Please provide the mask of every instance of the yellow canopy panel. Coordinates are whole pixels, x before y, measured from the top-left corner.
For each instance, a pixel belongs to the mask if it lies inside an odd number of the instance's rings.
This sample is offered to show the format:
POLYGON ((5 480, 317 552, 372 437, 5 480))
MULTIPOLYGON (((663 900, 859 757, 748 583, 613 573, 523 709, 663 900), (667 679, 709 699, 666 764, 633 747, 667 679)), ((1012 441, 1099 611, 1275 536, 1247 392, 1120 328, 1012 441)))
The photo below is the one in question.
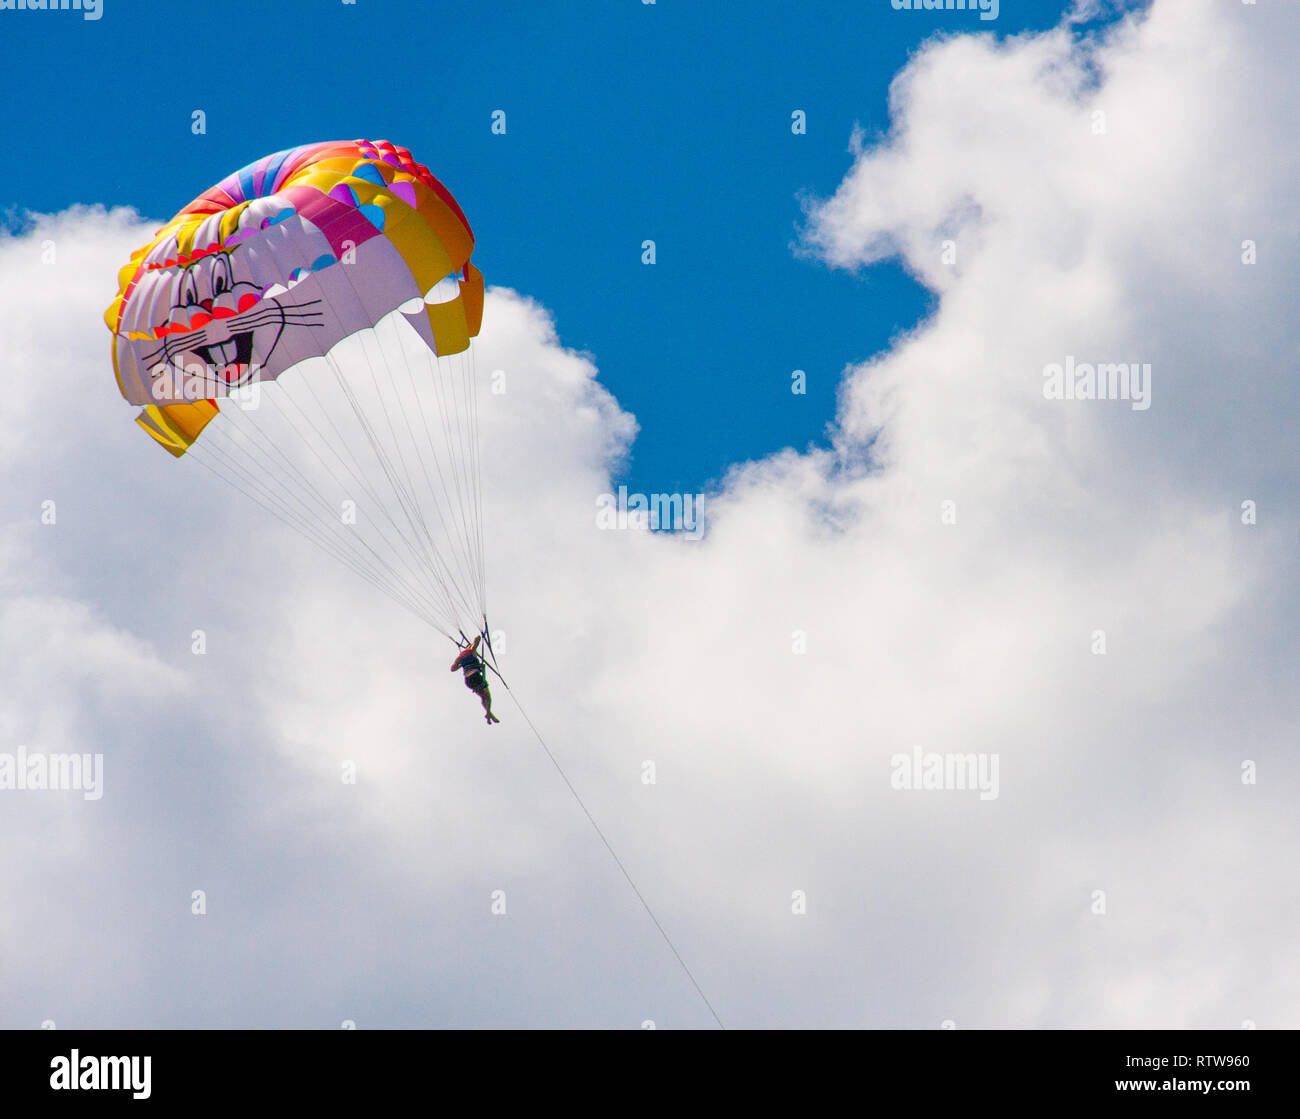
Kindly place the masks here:
POLYGON ((199 400, 201 401, 159 406, 150 404, 141 410, 136 421, 144 430, 170 453, 179 458, 183 456, 209 422, 220 413, 215 400, 199 400))

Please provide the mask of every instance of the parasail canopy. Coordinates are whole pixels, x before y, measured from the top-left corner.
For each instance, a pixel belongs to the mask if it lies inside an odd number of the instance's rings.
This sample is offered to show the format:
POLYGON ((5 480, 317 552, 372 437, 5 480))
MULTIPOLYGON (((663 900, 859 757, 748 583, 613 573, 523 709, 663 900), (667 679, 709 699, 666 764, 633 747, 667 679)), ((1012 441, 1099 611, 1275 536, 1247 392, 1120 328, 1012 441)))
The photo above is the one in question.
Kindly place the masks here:
POLYGON ((471 340, 479 333, 484 297, 483 277, 470 261, 475 239, 452 194, 404 149, 382 140, 315 143, 267 156, 225 178, 186 206, 119 272, 119 292, 106 312, 118 385, 144 431, 177 459, 199 463, 445 634, 454 638, 487 630, 476 381, 471 340))

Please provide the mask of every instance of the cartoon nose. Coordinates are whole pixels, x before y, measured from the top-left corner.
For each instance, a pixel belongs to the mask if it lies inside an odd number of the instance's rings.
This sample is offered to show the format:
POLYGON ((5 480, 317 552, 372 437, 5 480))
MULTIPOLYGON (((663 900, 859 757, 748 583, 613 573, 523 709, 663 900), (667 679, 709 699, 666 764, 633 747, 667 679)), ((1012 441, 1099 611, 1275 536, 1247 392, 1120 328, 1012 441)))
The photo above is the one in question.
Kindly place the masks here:
POLYGON ((213 302, 212 298, 208 298, 200 300, 200 305, 206 312, 211 313, 213 302))

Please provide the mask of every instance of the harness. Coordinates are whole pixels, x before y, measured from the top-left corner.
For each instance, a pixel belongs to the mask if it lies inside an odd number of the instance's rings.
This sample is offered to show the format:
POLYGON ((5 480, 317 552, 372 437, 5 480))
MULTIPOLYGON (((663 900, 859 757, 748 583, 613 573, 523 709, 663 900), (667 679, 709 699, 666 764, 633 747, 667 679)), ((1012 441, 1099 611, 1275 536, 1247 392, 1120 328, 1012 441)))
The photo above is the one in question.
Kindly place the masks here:
MULTIPOLYGON (((485 658, 472 653, 460 666, 466 671, 466 682, 474 691, 480 691, 489 685, 488 672, 495 674, 508 691, 509 686, 501 675, 495 663, 495 654, 492 648, 490 631, 485 621, 484 628, 481 633, 486 654, 485 658), (477 675, 482 687, 470 683, 471 679, 477 675)), ((470 640, 461 629, 460 636, 466 648, 471 644, 470 640)))

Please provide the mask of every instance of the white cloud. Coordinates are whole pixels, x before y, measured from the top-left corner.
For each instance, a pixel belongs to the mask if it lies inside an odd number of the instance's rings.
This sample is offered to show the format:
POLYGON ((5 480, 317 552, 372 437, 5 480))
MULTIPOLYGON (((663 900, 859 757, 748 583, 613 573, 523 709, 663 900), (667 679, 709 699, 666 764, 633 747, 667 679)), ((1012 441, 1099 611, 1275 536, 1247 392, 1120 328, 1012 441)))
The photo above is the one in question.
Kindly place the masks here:
MULTIPOLYGON (((809 209, 808 246, 837 267, 861 267, 894 250, 941 297, 933 317, 847 378, 832 450, 738 465, 708 504, 709 534, 699 542, 595 529, 595 502, 636 426, 598 384, 592 359, 563 350, 543 307, 501 289, 490 294, 478 369, 506 369, 509 391, 483 411, 492 616, 510 636, 509 679, 729 1025, 1190 1026, 1297 1025, 1287 919, 1297 900, 1285 853, 1294 849, 1295 597, 1293 144, 1295 22, 1285 12, 1179 0, 1121 28, 1085 57, 1066 34, 936 41, 894 84, 892 135, 860 153, 836 196, 809 209), (913 749, 1000 755, 1001 796, 890 790, 890 756, 913 749), (1066 359, 1152 363, 1153 406, 1043 399, 1042 367, 1066 359), (1240 524, 1242 500, 1259 502, 1260 524, 1240 524), (1246 238, 1259 242, 1259 264, 1239 263, 1246 238), (1244 759, 1259 764, 1259 784, 1240 783, 1244 759), (793 890, 807 891, 808 915, 791 915, 793 890), (957 241, 956 267, 940 262, 943 239, 957 241)), ((137 742, 142 719, 163 767, 158 786, 95 805, 121 863, 148 880, 106 917, 110 934, 89 949, 75 934, 85 905, 103 912, 112 876, 83 883, 75 898, 36 903, 9 920, 2 959, 39 924, 111 977, 89 994, 43 965, 5 975, 7 1024, 71 1015, 90 1024, 334 1024, 708 1024, 708 1018, 504 694, 500 729, 483 729, 472 698, 446 671, 451 647, 231 495, 183 474, 134 429, 112 383, 98 310, 117 264, 145 233, 126 214, 73 213, 0 246, 0 297, 32 312, 11 326, 0 376, 19 386, 4 417, 6 488, 0 615, 53 628, 2 707, 9 734, 77 736, 93 711, 105 741, 137 742), (34 693, 49 674, 67 677, 48 722, 32 721, 34 693), (34 244, 52 237, 78 265, 39 273, 34 244), (192 574, 234 567, 266 573, 223 586, 192 574), (57 497, 61 523, 42 539, 35 509, 57 497), (212 890, 211 916, 188 916, 192 888, 212 890), (160 994, 182 975, 195 977, 189 1003, 160 994), (507 890, 510 917, 488 915, 491 890, 507 890), (339 784, 343 759, 360 763, 360 785, 339 784), (207 659, 189 654, 192 629, 208 632, 207 659)), ((65 881, 93 838, 33 857, 34 872, 65 881)))

